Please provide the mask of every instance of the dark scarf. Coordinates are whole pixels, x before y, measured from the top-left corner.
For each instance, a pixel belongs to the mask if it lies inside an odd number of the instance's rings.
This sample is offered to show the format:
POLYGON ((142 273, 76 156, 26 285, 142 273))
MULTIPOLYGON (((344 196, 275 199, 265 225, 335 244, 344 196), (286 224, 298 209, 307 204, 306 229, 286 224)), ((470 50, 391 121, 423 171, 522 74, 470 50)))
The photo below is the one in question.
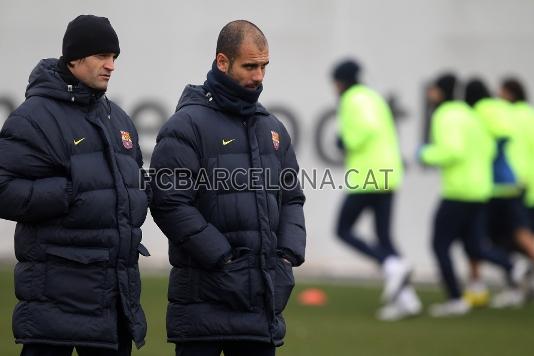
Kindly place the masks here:
POLYGON ((241 116, 248 117, 253 116, 256 111, 256 105, 263 88, 261 85, 254 90, 247 89, 239 84, 217 68, 215 60, 212 65, 212 69, 208 72, 206 81, 204 84, 212 94, 216 104, 222 109, 227 112, 241 116))

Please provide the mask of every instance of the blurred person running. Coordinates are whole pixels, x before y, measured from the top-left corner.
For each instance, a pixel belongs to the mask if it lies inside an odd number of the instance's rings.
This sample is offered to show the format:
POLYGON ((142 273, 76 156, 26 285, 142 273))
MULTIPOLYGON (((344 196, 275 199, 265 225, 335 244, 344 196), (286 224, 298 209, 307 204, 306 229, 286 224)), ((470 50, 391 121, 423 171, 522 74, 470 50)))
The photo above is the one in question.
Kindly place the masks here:
MULTIPOLYGON (((499 96, 503 99, 511 103, 511 107, 512 113, 511 118, 513 123, 516 127, 516 135, 509 148, 512 167, 517 171, 521 185, 524 191, 523 203, 526 207, 528 216, 528 221, 531 231, 534 231, 534 126, 534 110, 528 102, 527 93, 523 84, 519 79, 512 77, 502 79, 499 96)), ((530 269, 531 275, 529 288, 530 294, 534 294, 534 274, 530 269)))
POLYGON ((337 224, 337 235, 346 244, 380 264, 385 278, 385 284, 381 299, 385 304, 378 312, 377 317, 382 320, 395 320, 418 314, 421 310, 421 303, 409 281, 412 269, 405 259, 401 257, 393 243, 391 235, 392 207, 395 192, 401 184, 403 169, 393 117, 389 106, 379 94, 359 82, 360 66, 355 60, 347 60, 338 64, 333 70, 332 78, 339 96, 338 119, 342 145, 344 150, 348 190, 340 212, 337 224), (369 209, 374 213, 375 230, 378 240, 376 244, 369 244, 361 237, 352 232, 354 224, 358 221, 363 211, 369 209), (370 174, 377 178, 374 184, 368 185, 360 178, 370 174), (382 174, 386 169, 389 174, 382 174))
POLYGON ((472 306, 462 298, 462 292, 458 282, 450 255, 450 249, 453 242, 458 239, 462 241, 464 249, 470 258, 476 260, 488 260, 501 266, 510 273, 512 265, 505 254, 484 244, 485 235, 485 209, 492 192, 492 163, 495 153, 495 146, 492 139, 480 121, 476 118, 472 109, 462 101, 455 100, 455 92, 458 86, 456 76, 449 73, 441 76, 431 85, 427 93, 428 100, 436 107, 431 120, 431 142, 420 149, 419 158, 424 164, 439 167, 441 171, 442 187, 442 199, 436 212, 434 223, 432 245, 447 293, 447 302, 430 306, 430 314, 435 317, 462 315, 467 313, 472 306))
MULTIPOLYGON (((519 174, 521 157, 516 152, 515 167, 512 163, 513 146, 520 147, 520 143, 517 138, 520 131, 513 120, 513 112, 509 103, 501 99, 492 97, 488 88, 482 80, 475 78, 467 83, 465 93, 465 102, 473 108, 477 117, 483 124, 492 137, 497 151, 493 163, 493 186, 491 199, 488 204, 488 215, 487 224, 489 236, 494 243, 510 252, 517 251, 522 253, 530 258, 534 258, 534 238, 530 230, 526 210, 522 202, 522 186, 519 174)), ((528 265, 519 260, 514 265, 514 269, 508 275, 508 287, 493 298, 490 306, 498 308, 523 305, 525 298, 525 294, 520 285, 528 271, 528 265)), ((471 273, 472 279, 477 279, 480 275, 477 261, 471 260, 471 273)))
POLYGON ((503 99, 511 103, 512 117, 514 124, 517 125, 517 138, 510 144, 511 160, 511 164, 518 173, 525 192, 523 201, 528 210, 528 219, 531 230, 534 230, 534 110, 527 100, 527 95, 523 85, 517 78, 505 78, 502 82, 499 95, 503 99))

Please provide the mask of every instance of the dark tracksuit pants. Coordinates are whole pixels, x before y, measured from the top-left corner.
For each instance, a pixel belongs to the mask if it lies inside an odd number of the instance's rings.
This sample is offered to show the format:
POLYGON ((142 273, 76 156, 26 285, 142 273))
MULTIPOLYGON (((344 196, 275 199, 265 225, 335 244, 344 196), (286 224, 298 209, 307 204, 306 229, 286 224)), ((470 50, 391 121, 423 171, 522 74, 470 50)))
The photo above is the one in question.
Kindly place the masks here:
POLYGON ((511 197, 509 198, 492 198, 489 203, 488 216, 488 232, 491 239, 494 243, 506 250, 513 252, 525 253, 515 240, 515 235, 518 229, 528 229, 533 222, 531 221, 528 209, 524 205, 522 197, 511 197))
POLYGON ((460 298, 461 292, 452 263, 450 256, 450 248, 452 244, 456 239, 460 239, 468 256, 474 260, 485 260, 501 266, 507 273, 511 270, 512 266, 507 254, 500 250, 488 245, 486 235, 486 203, 456 201, 444 199, 440 204, 435 215, 432 245, 434 253, 438 263, 441 275, 442 281, 445 285, 449 299, 455 299, 460 298))
POLYGON ((176 356, 220 356, 223 351, 225 356, 275 356, 275 346, 271 344, 265 343, 241 341, 224 341, 222 342, 190 342, 178 344, 176 346, 176 356))
POLYGON ((393 193, 355 193, 347 195, 342 206, 337 225, 337 234, 339 238, 350 246, 381 264, 389 255, 397 255, 397 252, 392 242, 390 232, 392 211, 393 193), (361 214, 366 209, 372 209, 374 216, 374 222, 375 230, 378 240, 377 245, 370 245, 361 238, 352 233, 352 229, 361 214))

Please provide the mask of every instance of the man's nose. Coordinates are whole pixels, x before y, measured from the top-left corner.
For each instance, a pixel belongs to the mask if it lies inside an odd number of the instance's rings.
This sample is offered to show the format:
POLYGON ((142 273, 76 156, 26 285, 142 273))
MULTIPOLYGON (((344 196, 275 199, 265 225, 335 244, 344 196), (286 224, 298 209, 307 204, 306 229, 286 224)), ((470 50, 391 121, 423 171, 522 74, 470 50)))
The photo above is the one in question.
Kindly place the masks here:
POLYGON ((254 71, 252 79, 256 82, 262 82, 263 78, 264 78, 264 74, 265 74, 263 69, 259 68, 254 71))
POLYGON ((104 67, 106 70, 113 71, 115 68, 114 62, 114 58, 112 57, 111 57, 105 60, 104 67))

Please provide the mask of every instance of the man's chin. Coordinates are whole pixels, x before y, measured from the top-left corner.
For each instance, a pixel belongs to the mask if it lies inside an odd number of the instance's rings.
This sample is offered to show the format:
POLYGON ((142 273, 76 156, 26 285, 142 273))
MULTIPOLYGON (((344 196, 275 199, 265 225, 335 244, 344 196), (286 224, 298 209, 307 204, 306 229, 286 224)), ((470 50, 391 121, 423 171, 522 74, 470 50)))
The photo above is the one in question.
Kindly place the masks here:
POLYGON ((101 83, 97 83, 91 86, 94 89, 100 91, 106 91, 108 86, 108 83, 106 82, 102 83, 101 81, 101 83))

